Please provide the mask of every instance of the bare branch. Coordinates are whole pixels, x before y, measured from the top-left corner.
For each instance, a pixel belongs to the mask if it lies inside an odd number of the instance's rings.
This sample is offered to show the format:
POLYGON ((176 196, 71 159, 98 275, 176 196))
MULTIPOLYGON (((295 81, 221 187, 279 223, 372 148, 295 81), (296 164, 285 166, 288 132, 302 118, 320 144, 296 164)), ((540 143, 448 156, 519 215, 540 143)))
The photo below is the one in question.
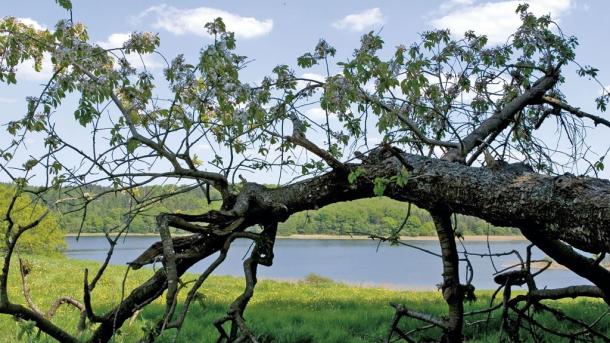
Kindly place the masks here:
MULTIPOLYGON (((548 96, 542 96, 541 101, 555 107, 559 108, 572 114, 579 118, 586 118, 592 120, 595 126, 601 124, 605 126, 610 128, 610 121, 603 118, 583 111, 578 108, 572 106, 558 99, 548 96)), ((555 114, 554 112, 550 112, 551 114, 555 114)))

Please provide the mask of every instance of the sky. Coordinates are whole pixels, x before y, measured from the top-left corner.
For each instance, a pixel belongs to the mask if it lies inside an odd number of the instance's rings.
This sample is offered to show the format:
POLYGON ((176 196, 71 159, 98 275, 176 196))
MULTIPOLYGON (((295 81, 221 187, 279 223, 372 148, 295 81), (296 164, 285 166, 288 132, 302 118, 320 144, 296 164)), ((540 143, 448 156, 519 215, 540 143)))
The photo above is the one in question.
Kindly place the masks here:
MULTIPOLYGON (((357 47, 361 35, 371 30, 379 31, 389 47, 416 42, 419 33, 436 28, 449 28, 457 37, 469 29, 488 35, 491 42, 503 42, 520 22, 514 11, 519 1, 497 1, 493 2, 469 0, 421 1, 295 1, 285 0, 253 1, 175 1, 170 4, 156 1, 106 1, 100 2, 75 0, 73 13, 76 20, 87 24, 92 41, 108 47, 120 45, 132 31, 150 31, 159 33, 162 41, 160 51, 170 57, 178 53, 194 56, 211 38, 204 32, 203 23, 219 16, 224 18, 228 28, 237 34, 239 52, 256 60, 248 67, 247 75, 265 75, 277 64, 294 64, 296 57, 312 49, 320 38, 324 38, 339 51, 339 55, 347 56, 357 47)), ((560 24, 566 33, 578 36, 582 40, 579 55, 596 65, 606 59, 599 54, 600 39, 606 37, 610 29, 603 25, 610 3, 604 1, 537 0, 530 1, 532 10, 538 14, 551 14, 560 24)), ((11 1, 0 9, 0 16, 15 16, 42 27, 52 28, 57 20, 65 17, 64 11, 51 0, 11 1)), ((27 78, 41 79, 45 76, 28 73, 27 78)), ((157 61, 156 67, 162 67, 161 61, 157 61)))
MULTIPOLYGON (((380 32, 389 53, 400 44, 407 46, 416 41, 420 33, 437 28, 448 28, 455 36, 460 36, 468 29, 487 35, 491 43, 503 43, 520 23, 514 11, 520 1, 453 0, 401 1, 302 1, 280 0, 258 1, 178 1, 168 2, 144 0, 138 1, 94 1, 74 0, 73 19, 86 24, 92 41, 106 48, 121 46, 132 31, 151 31, 159 34, 161 41, 159 51, 169 59, 182 52, 188 60, 194 61, 200 48, 211 42, 202 25, 216 17, 223 17, 228 28, 236 34, 239 54, 248 56, 252 61, 242 74, 243 80, 255 82, 269 74, 274 66, 284 63, 293 66, 297 72, 313 78, 321 76, 314 71, 298 71, 295 58, 312 49, 322 37, 338 50, 336 61, 346 60, 358 46, 361 35, 370 31, 380 32)), ((610 62, 607 45, 610 32, 607 15, 610 11, 610 1, 596 0, 531 0, 530 7, 535 14, 551 14, 565 34, 578 36, 580 44, 577 50, 577 60, 584 65, 591 65, 600 69, 599 78, 604 85, 610 85, 610 62)), ((36 94, 50 75, 49 67, 41 73, 35 73, 25 64, 18 72, 18 86, 0 86, 0 124, 18 118, 25 112, 25 96, 36 94)), ((56 21, 65 17, 65 12, 51 0, 22 0, 18 1, 6 1, 0 9, 0 16, 14 16, 31 25, 52 29, 56 21)), ((573 105, 595 112, 593 100, 601 90, 595 83, 578 80, 573 70, 566 70, 568 83, 564 89, 573 105)), ((147 67, 154 73, 160 73, 164 65, 163 60, 154 54, 143 57, 147 67)), ((598 130, 591 135, 591 141, 603 151, 608 145, 605 133, 598 130)), ((67 108, 66 125, 74 125, 71 114, 74 108, 67 108)), ((7 141, 8 136, 0 130, 0 144, 7 141)), ((89 136, 81 134, 76 139, 88 140, 89 136)), ((311 108, 312 114, 321 109, 311 108)))

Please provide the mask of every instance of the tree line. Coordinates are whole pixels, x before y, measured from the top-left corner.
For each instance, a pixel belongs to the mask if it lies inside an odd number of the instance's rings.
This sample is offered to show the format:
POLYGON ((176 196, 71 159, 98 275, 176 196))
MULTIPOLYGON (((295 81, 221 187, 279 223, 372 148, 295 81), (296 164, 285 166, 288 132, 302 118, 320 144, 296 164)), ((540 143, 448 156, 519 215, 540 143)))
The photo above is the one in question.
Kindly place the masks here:
MULTIPOLYGON (((333 204, 317 210, 304 211, 291 216, 287 221, 279 224, 279 235, 305 234, 344 235, 385 235, 398 234, 402 236, 435 236, 434 224, 428 212, 413 205, 409 210, 409 205, 386 197, 378 197, 333 204)), ((59 254, 65 249, 64 234, 85 233, 101 233, 105 230, 123 225, 126 219, 124 213, 134 201, 134 193, 117 192, 103 196, 96 202, 96 206, 89 207, 85 215, 76 204, 60 201, 74 195, 69 189, 47 193, 47 204, 54 204, 37 231, 37 235, 27 232, 20 241, 19 252, 49 255, 59 254)), ((155 213, 163 212, 174 213, 194 213, 202 208, 216 209, 219 194, 212 192, 211 196, 212 202, 208 204, 203 190, 199 188, 176 195, 168 201, 161 201, 148 207, 145 212, 131 220, 130 233, 155 233, 155 213)), ((459 215, 455 219, 458 232, 464 235, 518 235, 518 229, 492 226, 477 218, 459 215)), ((39 216, 48 208, 41 203, 36 203, 26 193, 19 197, 14 205, 16 209, 13 215, 18 223, 24 223, 34 217, 39 216)), ((16 188, 9 184, 0 184, 0 209, 5 212, 11 204, 10 200, 16 188)), ((143 186, 139 191, 149 196, 153 194, 166 194, 173 186, 143 186)), ((86 189, 89 196, 108 191, 109 187, 91 186, 86 189)), ((0 225, 0 233, 4 234, 6 223, 0 225)))
MULTIPOLYGON (((413 205, 409 212, 409 205, 386 197, 378 197, 333 204, 316 210, 303 211, 292 216, 278 226, 280 235, 303 234, 348 235, 385 235, 397 233, 403 236, 436 236, 433 220, 428 212, 413 205)), ((139 215, 130 220, 130 233, 155 233, 155 213, 176 213, 193 214, 202 209, 217 209, 220 196, 217 192, 212 191, 210 195, 212 202, 208 204, 204 190, 197 188, 181 194, 180 187, 172 186, 148 186, 139 188, 136 193, 114 192, 103 196, 96 200, 96 205, 88 208, 85 217, 78 204, 67 204, 59 206, 55 209, 61 227, 68 233, 84 232, 89 233, 100 233, 106 230, 123 225, 127 219, 124 214, 141 196, 153 197, 157 194, 167 194, 174 190, 177 194, 170 199, 160 201, 150 205, 139 215)), ((517 229, 490 225, 484 221, 473 217, 459 215, 454 218, 458 232, 464 235, 515 235, 519 233, 517 229)), ((89 196, 107 192, 111 188, 98 186, 90 186, 86 190, 89 196)), ((72 193, 68 190, 63 192, 53 192, 49 197, 49 202, 55 202, 62 196, 69 197, 72 193)))

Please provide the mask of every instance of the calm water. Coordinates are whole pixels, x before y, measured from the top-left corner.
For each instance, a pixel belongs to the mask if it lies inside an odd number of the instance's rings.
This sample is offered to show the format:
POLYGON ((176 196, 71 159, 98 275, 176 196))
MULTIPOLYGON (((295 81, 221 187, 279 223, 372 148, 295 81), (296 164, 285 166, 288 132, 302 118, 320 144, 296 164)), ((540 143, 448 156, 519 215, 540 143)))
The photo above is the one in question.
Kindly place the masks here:
MULTIPOLYGON (((259 266, 259 277, 296 280, 313 273, 338 281, 363 285, 374 285, 398 288, 433 288, 441 282, 442 267, 440 258, 409 247, 384 244, 378 246, 378 242, 370 240, 312 240, 278 239, 276 243, 274 265, 270 267, 259 266)), ((68 249, 66 255, 70 258, 103 261, 106 256, 108 245, 104 237, 81 237, 79 241, 72 237, 67 237, 68 249)), ((134 258, 158 238, 130 236, 116 246, 111 264, 123 265, 134 258)), ((233 245, 227 259, 216 271, 216 275, 232 275, 241 276, 243 272, 242 259, 250 247, 250 241, 238 240, 233 245)), ((537 278, 538 287, 560 287, 588 282, 569 271, 555 269, 546 271, 537 278)), ((495 271, 488 257, 483 258, 471 256, 471 260, 474 270, 473 284, 479 289, 497 288, 491 277, 495 271)), ((526 241, 490 241, 492 252, 518 250, 525 259, 526 241)), ((439 253, 440 249, 437 241, 404 241, 407 243, 439 253)), ((487 253, 487 242, 466 242, 467 252, 487 253)), ((508 257, 494 258, 496 268, 501 269, 519 260, 513 255, 508 257)), ((199 272, 205 269, 216 254, 192 267, 190 272, 199 272)), ((534 249, 533 258, 541 258, 545 256, 538 250, 534 249)), ((464 265, 461 274, 465 273, 464 265)))

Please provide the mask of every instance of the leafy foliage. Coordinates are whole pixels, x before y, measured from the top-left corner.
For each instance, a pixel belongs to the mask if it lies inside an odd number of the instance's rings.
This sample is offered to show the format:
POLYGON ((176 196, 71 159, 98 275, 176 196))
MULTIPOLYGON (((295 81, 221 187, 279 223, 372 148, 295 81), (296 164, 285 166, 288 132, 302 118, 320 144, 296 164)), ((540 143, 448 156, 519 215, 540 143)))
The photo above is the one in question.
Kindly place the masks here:
MULTIPOLYGON (((489 45, 487 38, 470 31, 457 40, 448 30, 425 31, 414 45, 397 47, 388 55, 384 40, 374 32, 366 33, 350 58, 334 63, 336 49, 323 40, 296 61, 306 71, 327 70, 323 79, 301 77, 287 64, 278 65, 259 83, 246 83, 239 75, 249 60, 238 53, 235 37, 219 17, 204 26, 211 40, 190 63, 182 54, 167 59, 162 75, 130 62, 128 56, 158 53, 159 37, 151 32, 134 32, 121 47, 106 49, 91 41, 85 24, 73 22, 70 0, 55 0, 71 14, 51 30, 33 28, 10 16, 0 19, 0 83, 17 84, 16 68, 24 61, 34 61, 34 70, 41 71, 43 59, 50 58, 54 73, 37 96, 28 97, 25 115, 7 124, 10 143, 0 148, 1 170, 22 190, 30 180, 44 180, 35 191, 50 203, 61 203, 62 223, 71 230, 113 231, 115 242, 127 232, 160 230, 163 250, 152 247, 140 256, 144 265, 163 259, 165 271, 137 288, 103 318, 89 320, 98 322, 92 341, 109 341, 135 312, 134 303, 146 305, 167 290, 166 312, 156 324, 146 325, 149 342, 168 327, 180 328, 183 321, 173 322, 180 289, 179 278, 189 265, 220 251, 219 264, 233 238, 244 237, 255 241, 250 257, 245 260, 246 288, 221 321, 232 321, 231 335, 250 336, 243 314, 255 286, 257 265, 271 265, 278 220, 289 220, 280 227, 282 232, 389 234, 394 243, 402 232, 408 235, 433 234, 432 223, 424 210, 415 209, 405 221, 406 207, 384 198, 410 199, 434 212, 443 253, 443 291, 450 309, 441 341, 461 341, 464 292, 460 285, 458 252, 451 240, 466 233, 485 233, 489 228, 481 221, 459 216, 450 224, 450 211, 475 214, 495 222, 522 225, 529 219, 523 212, 514 220, 515 211, 503 204, 473 205, 468 200, 441 199, 475 184, 469 182, 435 188, 436 172, 452 175, 449 169, 482 172, 474 167, 487 162, 487 174, 498 171, 492 166, 508 167, 516 160, 525 164, 518 170, 503 170, 503 175, 529 173, 561 174, 589 161, 588 174, 604 169, 603 155, 595 155, 595 164, 586 159, 595 154, 581 137, 587 130, 583 118, 609 126, 610 122, 568 104, 562 92, 562 67, 574 63, 576 38, 563 35, 549 16, 535 17, 524 4, 516 8, 522 24, 505 44, 489 45), (86 147, 63 129, 61 104, 77 100, 73 118, 92 139, 86 147), (537 131, 550 115, 558 116, 557 127, 563 134, 543 141, 537 131), (264 176, 278 176, 278 189, 270 190, 243 177, 258 171, 264 176), (25 155, 27 138, 42 136, 46 151, 25 155), (314 212, 293 213, 343 199, 372 197, 376 199, 328 206, 314 212), (283 185, 307 178, 299 189, 308 194, 282 194, 283 185), (172 239, 168 226, 191 231, 195 235, 172 239), (321 121, 306 111, 316 105, 325 116, 321 121), (437 163, 438 169, 429 171, 418 162, 437 163), (262 232, 244 231, 252 224, 261 224, 262 232), (413 198, 398 196, 419 186, 413 198), (325 183, 306 190, 313 180, 325 183), (172 243, 189 241, 175 250, 172 243), (381 144, 369 144, 376 137, 381 144)), ((607 223, 584 230, 580 213, 571 215, 584 239, 556 229, 560 215, 549 210, 551 218, 528 214, 552 243, 608 249, 602 233, 607 223)), ((22 315, 30 309, 8 307, 6 274, 1 274, 0 308, 22 315)), ((588 263, 590 281, 607 288, 607 283, 595 281, 606 271, 588 263)), ((599 70, 587 65, 576 70, 581 77, 595 79, 599 70)), ((605 112, 610 95, 606 92, 596 99, 597 109, 605 112)), ((32 317, 39 328, 54 328, 41 313, 32 317)), ((204 273, 193 286, 191 294, 201 287, 209 274, 204 273)), ((55 327, 54 335, 64 341, 72 336, 55 327)), ((85 292, 93 290, 98 278, 89 284, 85 278, 85 292)), ((521 192, 521 212, 527 204, 526 192, 521 192)), ((37 203, 19 209, 42 210, 37 203)), ((34 328, 27 322, 23 326, 27 335, 34 328)), ((7 238, 7 251, 12 251, 11 237, 7 238)), ((5 265, 9 265, 11 253, 6 253, 5 265)), ((220 337, 228 336, 219 324, 220 337)), ((526 283, 531 290, 537 290, 533 282, 526 283)), ((495 227, 493 232, 513 232, 495 227)))
MULTIPOLYGON (((296 234, 363 235, 373 234, 378 235, 387 235, 399 228, 408 211, 408 205, 385 197, 379 197, 334 204, 318 209, 295 214, 285 222, 279 224, 279 234, 284 235, 296 234)), ((204 193, 200 188, 176 195, 170 199, 159 202, 149 207, 130 223, 130 233, 155 233, 155 214, 164 212, 193 214, 208 209, 215 209, 219 206, 217 201, 207 204, 204 193)), ((96 206, 88 208, 87 215, 83 224, 83 232, 95 233, 121 226, 126 218, 123 214, 130 205, 131 195, 125 192, 118 192, 105 195, 96 201, 96 206)), ((467 235, 507 235, 518 234, 518 230, 491 226, 481 220, 472 217, 458 216, 457 229, 467 235)), ((428 212, 413 206, 409 220, 400 234, 407 236, 435 236, 434 224, 428 212)), ((63 205, 58 208, 59 223, 66 232, 75 233, 80 229, 83 211, 74 211, 73 205, 63 205)), ((139 188, 138 194, 153 196, 170 192, 171 186, 152 186, 139 188)), ((102 187, 90 187, 86 189, 87 196, 91 197, 110 189, 102 187)), ((54 201, 59 198, 59 192, 53 197, 49 197, 47 201, 54 201)), ((215 192, 211 194, 212 199, 219 199, 219 194, 215 192)), ((67 197, 69 192, 62 194, 67 197)))
MULTIPOLYGON (((16 252, 24 254, 58 255, 65 249, 64 232, 59 224, 56 213, 49 213, 41 222, 37 227, 25 232, 18 241, 16 248, 16 252)), ((46 208, 39 203, 33 202, 31 198, 25 194, 21 194, 17 199, 10 214, 15 223, 16 227, 27 225, 45 212, 46 208)), ((0 184, 0 211, 6 213, 15 192, 15 188, 7 185, 0 184)), ((3 239, 0 240, 0 252, 5 249, 6 232, 8 225, 6 218, 2 218, 0 225, 0 234, 3 239)))

